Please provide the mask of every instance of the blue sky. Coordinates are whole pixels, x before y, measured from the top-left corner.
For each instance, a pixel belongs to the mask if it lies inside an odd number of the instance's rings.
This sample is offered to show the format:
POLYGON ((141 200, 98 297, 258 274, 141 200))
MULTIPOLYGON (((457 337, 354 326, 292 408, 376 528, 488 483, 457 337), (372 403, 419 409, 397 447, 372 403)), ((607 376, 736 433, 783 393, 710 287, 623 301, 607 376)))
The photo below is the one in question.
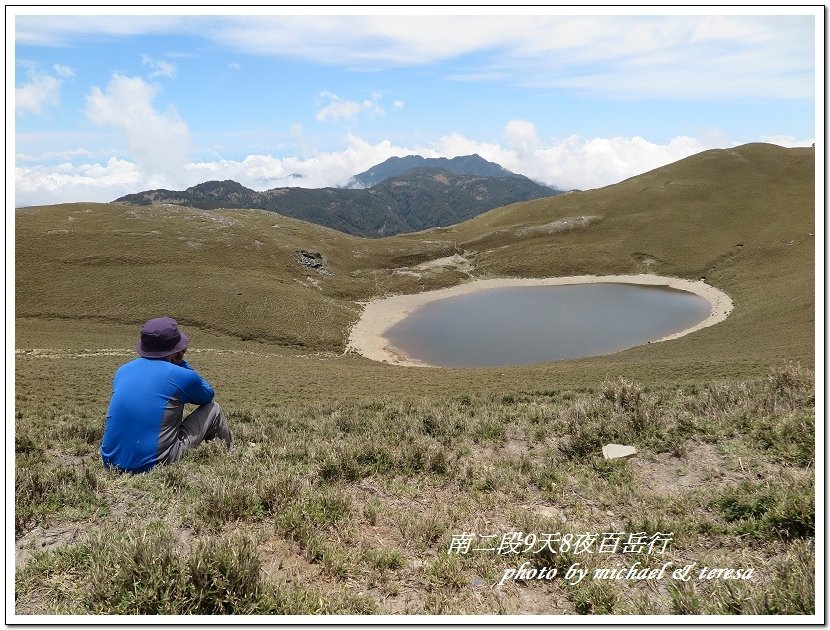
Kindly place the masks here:
POLYGON ((48 8, 63 15, 44 15, 45 8, 6 8, 14 38, 7 38, 7 83, 14 83, 14 128, 15 206, 72 201, 105 201, 147 188, 182 188, 211 179, 233 179, 256 190, 288 185, 315 187, 344 185, 350 177, 394 155, 454 156, 475 153, 552 186, 587 189, 606 185, 707 149, 760 141, 807 147, 815 140, 823 91, 815 85, 824 68, 817 68, 816 41, 823 41, 820 8, 749 7, 734 15, 704 13, 715 8, 685 8, 697 15, 680 15, 652 8, 652 15, 558 14, 551 8, 501 9, 502 15, 425 8, 404 16, 401 9, 362 9, 363 15, 335 15, 305 8, 304 15, 278 15, 275 8, 246 8, 247 14, 219 15, 220 9, 174 9, 218 15, 92 15, 108 8, 48 8))

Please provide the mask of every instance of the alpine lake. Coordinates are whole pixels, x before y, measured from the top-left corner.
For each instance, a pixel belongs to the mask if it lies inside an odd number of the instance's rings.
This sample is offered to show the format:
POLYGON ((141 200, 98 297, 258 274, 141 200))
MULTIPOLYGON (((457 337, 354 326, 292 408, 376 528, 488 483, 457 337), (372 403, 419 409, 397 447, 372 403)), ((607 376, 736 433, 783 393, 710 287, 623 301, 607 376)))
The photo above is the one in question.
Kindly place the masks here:
POLYGON ((419 307, 382 333, 390 347, 411 361, 439 367, 487 367, 538 363, 608 354, 656 341, 694 326, 710 316, 712 306, 706 299, 693 293, 664 286, 601 282, 600 283, 551 286, 517 286, 483 290, 433 301, 419 307))

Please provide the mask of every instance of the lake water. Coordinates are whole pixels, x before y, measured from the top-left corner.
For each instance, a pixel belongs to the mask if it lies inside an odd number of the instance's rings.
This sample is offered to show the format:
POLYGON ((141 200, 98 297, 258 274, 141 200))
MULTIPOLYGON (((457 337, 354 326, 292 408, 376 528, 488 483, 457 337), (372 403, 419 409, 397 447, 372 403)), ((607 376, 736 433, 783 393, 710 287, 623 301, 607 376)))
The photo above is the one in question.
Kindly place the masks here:
POLYGON ((390 344, 411 359, 434 365, 448 367, 477 367, 528 364, 608 354, 656 340, 696 325, 710 315, 711 307, 707 300, 693 293, 662 287, 615 283, 597 283, 555 286, 515 287, 485 290, 431 302, 417 309, 383 334, 390 344))

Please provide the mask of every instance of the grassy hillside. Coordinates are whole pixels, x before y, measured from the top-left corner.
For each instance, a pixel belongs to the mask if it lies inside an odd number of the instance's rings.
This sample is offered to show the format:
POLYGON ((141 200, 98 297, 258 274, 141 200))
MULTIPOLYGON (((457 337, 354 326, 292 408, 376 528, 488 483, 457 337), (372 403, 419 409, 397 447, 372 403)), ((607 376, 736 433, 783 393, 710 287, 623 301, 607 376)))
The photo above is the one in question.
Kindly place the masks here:
MULTIPOLYGON (((362 239, 266 212, 81 203, 19 209, 15 224, 16 466, 17 612, 264 612, 805 613, 813 609, 814 263, 814 151, 756 144, 698 155, 606 188, 507 206, 455 226, 385 239, 362 239), (349 327, 359 317, 361 301, 388 294, 441 288, 477 278, 639 272, 705 279, 730 295, 736 308, 725 322, 679 339, 603 357, 530 366, 488 369, 414 369, 378 364, 344 352, 349 327), (140 323, 161 313, 175 316, 191 336, 191 363, 213 383, 237 433, 231 453, 205 446, 176 466, 133 477, 109 475, 96 456, 114 369, 131 357, 140 323), (551 566, 579 559, 446 554, 453 533, 610 531, 676 531, 671 562, 763 567, 749 583, 631 584, 592 581, 573 588, 560 581, 495 586, 504 570, 527 560, 551 566), (641 453, 631 461, 605 462, 598 450, 606 442, 634 444, 641 453), (461 262, 439 267, 424 263, 456 255, 461 262), (318 270, 305 265, 311 253, 323 264, 318 270)), ((633 558, 613 555, 609 567, 633 558)))
MULTIPOLYGON (((204 211, 174 207, 139 208, 110 204, 75 204, 19 210, 16 217, 16 305, 18 348, 37 347, 58 336, 47 348, 98 348, 103 335, 112 347, 131 348, 137 325, 158 313, 170 313, 194 332, 194 346, 240 349, 266 344, 260 353, 283 356, 293 366, 298 355, 320 353, 313 370, 328 380, 368 380, 376 393, 429 389, 452 392, 484 382, 510 388, 532 381, 547 381, 570 385, 589 385, 606 376, 625 375, 649 381, 761 375, 785 359, 813 363, 814 257, 814 162, 812 149, 784 149, 770 145, 747 145, 736 150, 707 152, 607 188, 509 206, 457 226, 387 239, 364 240, 268 213, 252 211, 204 211), (735 310, 725 323, 668 343, 654 344, 607 357, 507 370, 477 370, 472 380, 467 371, 418 371, 380 366, 358 358, 342 357, 348 330, 360 313, 359 301, 397 292, 412 292, 457 284, 473 277, 630 273, 646 271, 695 279, 702 277, 734 298, 735 310), (467 267, 416 271, 417 264, 459 253, 469 260, 467 267), (328 276, 298 264, 299 251, 322 253, 328 276)), ((291 367, 290 374, 305 373, 303 367, 291 367)))

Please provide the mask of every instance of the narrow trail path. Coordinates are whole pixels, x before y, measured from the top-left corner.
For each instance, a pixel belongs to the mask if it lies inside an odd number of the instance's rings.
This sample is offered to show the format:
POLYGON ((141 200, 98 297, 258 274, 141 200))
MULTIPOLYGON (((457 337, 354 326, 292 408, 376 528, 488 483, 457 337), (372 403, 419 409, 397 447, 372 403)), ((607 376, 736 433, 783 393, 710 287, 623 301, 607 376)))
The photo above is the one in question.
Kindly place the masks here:
MULTIPOLYGON (((15 350, 15 356, 19 358, 47 359, 90 358, 106 356, 131 357, 137 356, 135 350, 131 348, 108 348, 79 350, 75 349, 51 348, 20 348, 15 350)), ((285 356, 277 353, 267 353, 244 350, 237 350, 210 348, 187 349, 189 354, 240 355, 273 358, 285 356)), ((296 358, 333 358, 341 355, 330 352, 319 352, 293 355, 296 358)))

